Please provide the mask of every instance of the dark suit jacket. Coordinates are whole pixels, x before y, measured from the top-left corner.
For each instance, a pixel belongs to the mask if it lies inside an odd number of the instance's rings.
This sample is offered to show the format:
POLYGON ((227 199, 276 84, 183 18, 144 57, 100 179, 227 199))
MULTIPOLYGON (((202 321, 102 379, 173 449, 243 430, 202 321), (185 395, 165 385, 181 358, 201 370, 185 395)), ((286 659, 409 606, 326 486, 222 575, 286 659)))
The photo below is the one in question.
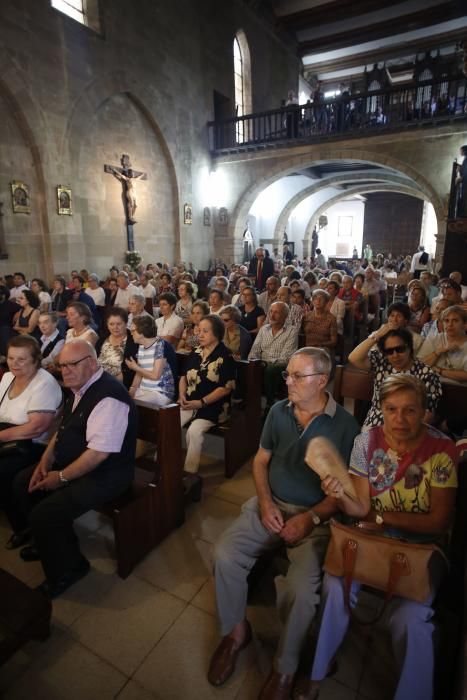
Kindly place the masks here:
POLYGON ((261 288, 258 287, 256 277, 257 268, 258 260, 256 256, 251 259, 248 271, 248 275, 255 277, 255 286, 258 291, 264 291, 267 278, 274 275, 274 264, 273 260, 269 257, 265 257, 263 260, 262 275, 262 283, 261 288))

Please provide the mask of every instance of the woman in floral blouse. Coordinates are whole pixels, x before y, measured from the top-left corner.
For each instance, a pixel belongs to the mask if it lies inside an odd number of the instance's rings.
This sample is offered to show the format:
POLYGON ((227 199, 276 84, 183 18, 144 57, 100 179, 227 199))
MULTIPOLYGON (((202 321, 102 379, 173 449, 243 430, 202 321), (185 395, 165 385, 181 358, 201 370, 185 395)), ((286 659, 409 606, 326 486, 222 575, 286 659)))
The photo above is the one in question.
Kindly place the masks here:
POLYGON ((187 451, 184 468, 184 484, 186 493, 192 491, 192 497, 199 499, 202 482, 197 474, 205 433, 213 426, 226 420, 228 416, 231 392, 235 385, 235 369, 234 360, 222 341, 224 336, 224 322, 216 315, 209 314, 199 322, 199 347, 187 357, 183 373, 179 383, 179 401, 181 409, 181 426, 191 423, 186 433, 187 451))

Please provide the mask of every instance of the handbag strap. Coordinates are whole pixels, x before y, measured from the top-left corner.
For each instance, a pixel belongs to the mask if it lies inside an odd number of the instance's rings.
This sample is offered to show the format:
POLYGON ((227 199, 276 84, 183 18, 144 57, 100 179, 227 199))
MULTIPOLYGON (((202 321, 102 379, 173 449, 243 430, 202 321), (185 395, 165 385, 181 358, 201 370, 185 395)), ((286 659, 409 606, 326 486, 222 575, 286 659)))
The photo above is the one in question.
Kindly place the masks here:
POLYGON ((351 607, 350 602, 350 596, 354 570, 358 551, 358 542, 354 539, 348 539, 345 545, 343 553, 344 577, 344 601, 345 607, 351 617, 357 622, 362 625, 371 625, 377 622, 381 618, 394 595, 398 583, 401 577, 410 574, 410 567, 408 559, 404 553, 395 553, 391 558, 386 595, 380 610, 377 612, 376 616, 369 620, 361 620, 355 613, 351 607))

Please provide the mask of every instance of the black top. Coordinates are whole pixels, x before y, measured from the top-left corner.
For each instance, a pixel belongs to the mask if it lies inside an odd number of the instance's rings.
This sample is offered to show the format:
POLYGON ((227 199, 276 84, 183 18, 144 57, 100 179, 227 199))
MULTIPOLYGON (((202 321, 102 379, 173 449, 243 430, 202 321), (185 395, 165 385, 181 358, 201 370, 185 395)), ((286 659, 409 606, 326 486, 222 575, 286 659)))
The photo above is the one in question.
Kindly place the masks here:
POLYGON ((52 310, 58 312, 64 312, 68 304, 71 300, 72 294, 71 290, 66 289, 62 292, 58 293, 52 295, 52 310))
POLYGON ((249 331, 256 330, 258 326, 257 325, 257 319, 262 316, 266 315, 264 310, 258 304, 252 311, 246 312, 244 305, 239 308, 241 315, 240 325, 249 331))
MULTIPOLYGON (((221 341, 213 350, 206 360, 202 361, 201 348, 195 349, 187 356, 184 369, 187 385, 186 400, 200 400, 219 387, 226 387, 233 390, 235 386, 235 362, 229 351, 221 341)), ((215 422, 221 422, 227 419, 230 403, 230 395, 196 410, 196 418, 201 418, 215 422)))

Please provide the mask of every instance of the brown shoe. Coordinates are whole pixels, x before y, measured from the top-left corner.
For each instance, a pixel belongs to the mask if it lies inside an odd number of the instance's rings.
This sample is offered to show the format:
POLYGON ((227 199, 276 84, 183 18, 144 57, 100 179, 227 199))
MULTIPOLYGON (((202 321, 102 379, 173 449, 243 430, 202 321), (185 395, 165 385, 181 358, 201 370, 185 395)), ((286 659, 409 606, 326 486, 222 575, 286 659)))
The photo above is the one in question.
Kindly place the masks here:
POLYGON ((245 640, 238 646, 236 641, 231 637, 227 636, 223 637, 220 643, 212 656, 208 672, 208 681, 215 686, 219 686, 226 682, 231 676, 234 673, 238 656, 243 649, 250 643, 252 637, 250 624, 247 622, 247 630, 245 640))
POLYGON ((292 688, 293 685, 294 675, 286 674, 280 674, 274 671, 272 671, 262 688, 257 700, 290 700, 292 688))
POLYGON ((310 679, 302 676, 298 680, 294 687, 293 692, 293 700, 315 700, 319 697, 320 685, 320 681, 313 681, 310 679))

